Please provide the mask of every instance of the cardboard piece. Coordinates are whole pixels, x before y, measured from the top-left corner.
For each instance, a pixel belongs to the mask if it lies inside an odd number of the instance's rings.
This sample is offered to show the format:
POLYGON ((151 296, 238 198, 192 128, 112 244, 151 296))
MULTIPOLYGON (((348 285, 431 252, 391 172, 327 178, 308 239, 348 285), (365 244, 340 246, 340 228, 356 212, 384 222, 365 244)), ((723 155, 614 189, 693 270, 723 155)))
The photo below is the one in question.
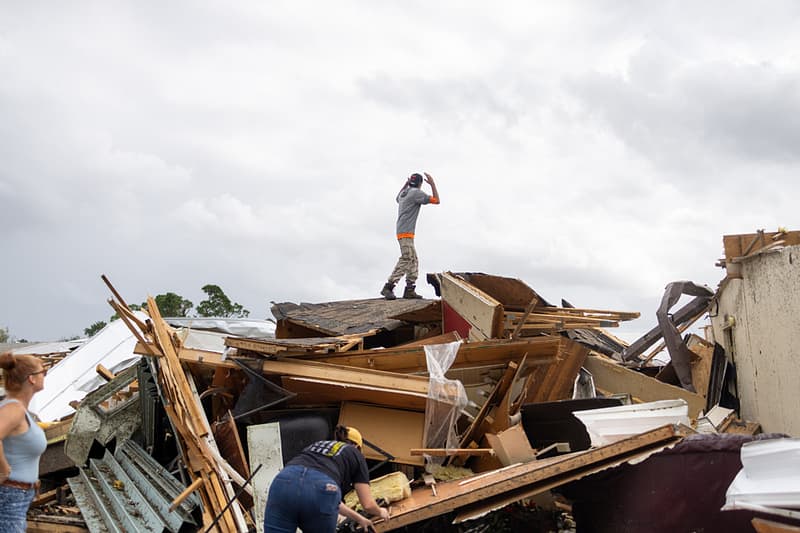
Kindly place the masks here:
POLYGON ((503 466, 507 466, 518 463, 523 463, 536 459, 535 452, 531 447, 523 428, 521 424, 517 424, 497 434, 487 433, 485 436, 490 445, 495 452, 500 462, 503 466))

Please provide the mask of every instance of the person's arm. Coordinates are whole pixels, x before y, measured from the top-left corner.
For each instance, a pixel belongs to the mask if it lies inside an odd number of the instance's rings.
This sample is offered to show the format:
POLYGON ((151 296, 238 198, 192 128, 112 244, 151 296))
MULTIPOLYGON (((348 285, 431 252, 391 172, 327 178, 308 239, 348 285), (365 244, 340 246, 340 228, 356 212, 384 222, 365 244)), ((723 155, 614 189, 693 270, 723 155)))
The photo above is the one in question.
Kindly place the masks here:
POLYGON ((357 522, 365 531, 369 531, 369 528, 373 525, 371 520, 352 509, 342 502, 340 502, 338 511, 340 515, 344 516, 353 520, 357 522))
POLYGON ((441 203, 440 200, 441 200, 434 180, 430 174, 426 172, 425 175, 426 179, 424 180, 430 185, 432 192, 432 199, 431 203, 437 204, 441 203))
POLYGON ((388 510, 379 506, 378 505, 372 496, 370 487, 368 483, 356 483, 353 485, 358 496, 359 501, 364 509, 373 516, 378 516, 386 520, 388 520, 390 516, 388 510))
POLYGON ((24 408, 19 404, 15 402, 9 403, 0 408, 0 483, 8 479, 11 473, 11 468, 4 453, 2 441, 14 431, 20 424, 25 415, 24 408))

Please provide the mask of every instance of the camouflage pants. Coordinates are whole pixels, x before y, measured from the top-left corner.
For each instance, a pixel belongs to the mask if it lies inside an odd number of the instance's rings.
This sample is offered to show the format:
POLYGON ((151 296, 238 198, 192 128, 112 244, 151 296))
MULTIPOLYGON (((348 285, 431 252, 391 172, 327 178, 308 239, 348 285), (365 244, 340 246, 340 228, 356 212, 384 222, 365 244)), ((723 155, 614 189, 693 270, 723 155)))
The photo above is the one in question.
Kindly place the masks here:
POLYGON ((419 267, 417 254, 414 245, 414 238, 402 238, 398 240, 401 252, 401 255, 388 280, 390 283, 395 284, 405 275, 407 284, 414 285, 418 277, 418 271, 419 267))

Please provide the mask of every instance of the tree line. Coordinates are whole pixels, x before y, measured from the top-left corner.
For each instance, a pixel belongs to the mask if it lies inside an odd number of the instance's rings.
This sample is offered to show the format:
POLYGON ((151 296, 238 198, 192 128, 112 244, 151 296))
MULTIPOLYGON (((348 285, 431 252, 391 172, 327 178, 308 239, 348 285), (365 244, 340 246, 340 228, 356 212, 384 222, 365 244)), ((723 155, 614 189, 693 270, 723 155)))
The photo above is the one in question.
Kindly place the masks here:
MULTIPOLYGON (((240 304, 232 301, 218 285, 208 284, 200 289, 206 294, 206 298, 195 307, 192 301, 172 292, 157 295, 154 299, 162 317, 211 317, 234 318, 244 318, 249 316, 249 311, 240 304)), ((116 313, 107 321, 98 321, 84 329, 84 334, 88 337, 92 336, 105 327, 108 323, 120 318, 116 313)), ((132 310, 141 310, 146 309, 146 301, 139 305, 133 304, 129 306, 132 310)))

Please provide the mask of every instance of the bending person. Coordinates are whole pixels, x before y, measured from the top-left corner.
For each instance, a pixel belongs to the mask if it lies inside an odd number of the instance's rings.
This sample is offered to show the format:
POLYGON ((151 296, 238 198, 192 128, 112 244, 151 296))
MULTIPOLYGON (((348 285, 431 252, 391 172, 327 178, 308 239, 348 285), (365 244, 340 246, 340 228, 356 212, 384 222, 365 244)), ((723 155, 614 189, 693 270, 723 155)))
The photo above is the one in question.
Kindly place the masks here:
POLYGON ((20 532, 26 530, 26 514, 38 488, 39 460, 48 445, 44 432, 37 424, 28 408, 32 396, 44 388, 44 377, 46 373, 41 361, 31 356, 14 356, 10 353, 0 354, 0 368, 4 370, 5 386, 8 397, 0 402, 0 532, 20 532))
POLYGON ((372 515, 388 520, 389 512, 376 503, 371 493, 367 465, 361 450, 363 442, 361 435, 355 428, 338 425, 335 429, 334 440, 316 442, 308 446, 287 464, 276 477, 270 486, 265 514, 264 533, 294 533, 298 527, 307 533, 333 533, 336 529, 338 513, 354 520, 366 531, 372 526, 372 521, 351 509, 342 502, 342 494, 354 487, 363 508, 372 515))

